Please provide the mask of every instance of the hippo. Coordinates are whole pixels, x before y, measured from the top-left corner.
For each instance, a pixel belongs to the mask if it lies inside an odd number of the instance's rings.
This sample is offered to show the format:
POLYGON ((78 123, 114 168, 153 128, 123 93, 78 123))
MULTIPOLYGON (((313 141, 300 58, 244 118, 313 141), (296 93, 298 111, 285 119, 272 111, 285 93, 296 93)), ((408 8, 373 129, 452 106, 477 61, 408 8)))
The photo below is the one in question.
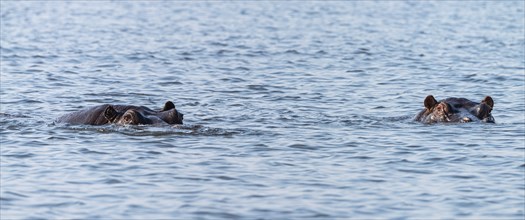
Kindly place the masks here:
POLYGON ((428 95, 423 102, 425 107, 415 118, 414 120, 428 124, 442 122, 467 122, 478 121, 490 123, 496 123, 491 113, 494 105, 494 101, 490 96, 486 96, 481 102, 477 103, 464 98, 447 98, 438 102, 432 95, 428 95))
POLYGON ((78 124, 95 125, 113 124, 126 125, 148 125, 153 124, 157 125, 170 124, 183 124, 183 114, 177 111, 173 102, 168 101, 161 110, 157 111, 151 109, 143 106, 123 105, 114 105, 106 104, 88 108, 61 116, 55 121, 59 123, 78 124))

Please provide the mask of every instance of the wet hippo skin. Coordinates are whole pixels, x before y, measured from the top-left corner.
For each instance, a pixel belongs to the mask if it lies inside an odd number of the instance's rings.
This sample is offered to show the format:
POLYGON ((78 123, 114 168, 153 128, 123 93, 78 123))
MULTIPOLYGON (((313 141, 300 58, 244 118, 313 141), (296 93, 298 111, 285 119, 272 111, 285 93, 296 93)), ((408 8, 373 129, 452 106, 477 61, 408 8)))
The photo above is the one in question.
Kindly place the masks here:
POLYGON ((438 101, 431 95, 430 95, 425 98, 424 103, 425 108, 416 116, 415 120, 421 122, 426 123, 451 122, 467 122, 478 121, 492 123, 496 123, 491 113, 494 105, 494 101, 490 96, 486 96, 481 102, 474 102, 464 98, 449 98, 438 101))
POLYGON ((123 105, 113 105, 107 104, 91 107, 64 115, 59 118, 55 121, 59 123, 80 124, 93 125, 116 124, 121 124, 123 125, 128 124, 132 125, 147 124, 183 124, 183 114, 177 111, 174 104, 170 101, 168 101, 161 110, 157 111, 151 109, 143 106, 123 105))

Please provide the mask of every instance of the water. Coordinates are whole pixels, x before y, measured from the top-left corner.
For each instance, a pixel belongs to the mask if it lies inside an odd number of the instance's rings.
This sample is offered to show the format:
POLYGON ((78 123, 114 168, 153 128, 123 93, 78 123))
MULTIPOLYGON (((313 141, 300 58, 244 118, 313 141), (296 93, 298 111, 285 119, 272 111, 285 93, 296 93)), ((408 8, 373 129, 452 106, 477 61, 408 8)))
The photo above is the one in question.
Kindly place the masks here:
POLYGON ((164 2, 117 1, 113 2, 23 2, 1 1, 1 88, 0 93, 1 163, 0 218, 5 219, 217 219, 300 219, 304 218, 409 219, 524 219, 525 210, 525 6, 523 1, 459 2, 164 2), (58 116, 79 109, 105 103, 143 105, 158 110, 166 100, 173 100, 186 119, 183 127, 70 126, 52 123, 58 116), (437 98, 458 97, 480 100, 488 94, 494 98, 496 124, 473 123, 444 125, 425 125, 413 122, 412 118, 423 106, 423 99, 430 93, 437 98))

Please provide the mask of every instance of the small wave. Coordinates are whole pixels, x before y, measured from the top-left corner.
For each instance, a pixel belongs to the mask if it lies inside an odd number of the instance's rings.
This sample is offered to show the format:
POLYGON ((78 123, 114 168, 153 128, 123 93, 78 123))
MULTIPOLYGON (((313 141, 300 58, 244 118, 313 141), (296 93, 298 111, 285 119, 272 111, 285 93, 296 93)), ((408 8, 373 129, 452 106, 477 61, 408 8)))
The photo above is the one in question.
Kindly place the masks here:
POLYGON ((15 154, 5 154, 1 156, 8 157, 12 157, 20 159, 30 158, 36 156, 35 154, 31 153, 19 153, 15 154))
POLYGON ((433 171, 429 170, 413 169, 398 169, 398 171, 402 172, 418 174, 433 174, 433 171))
POLYGON ((86 148, 82 148, 78 151, 81 153, 86 154, 109 154, 105 152, 91 150, 86 148))
POLYGON ((265 85, 248 85, 247 88, 251 90, 263 91, 267 91, 268 90, 265 85))
POLYGON ((240 216, 235 214, 222 211, 197 211, 192 213, 193 214, 197 216, 209 216, 214 218, 229 219, 239 219, 243 216, 240 216))
POLYGON ((0 201, 8 201, 17 200, 21 198, 28 198, 29 196, 19 193, 15 192, 7 191, 1 196, 0 197, 0 201))
POLYGON ((306 145, 304 144, 293 144, 288 146, 290 148, 291 148, 303 150, 314 150, 318 149, 318 147, 306 145))
MULTIPOLYGON (((57 125, 60 127, 66 129, 77 131, 92 131, 102 133, 119 133, 131 136, 154 136, 177 135, 185 135, 208 136, 229 136, 241 134, 247 134, 258 133, 254 131, 244 129, 229 129, 215 128, 199 125, 184 125, 162 126, 157 126, 137 125, 131 126, 109 125, 98 126, 86 125, 69 125, 57 125)), ((98 152, 87 149, 83 149, 82 153, 93 153, 104 154, 104 152, 98 152)))
POLYGON ((70 202, 66 202, 52 203, 48 203, 32 205, 32 207, 36 208, 45 207, 50 208, 54 208, 70 206, 81 206, 85 205, 85 203, 80 201, 72 201, 70 202))
POLYGON ((21 114, 14 114, 4 113, 0 112, 0 118, 4 118, 2 117, 9 118, 30 118, 29 116, 21 114))
POLYGON ((453 175, 448 175, 443 177, 458 179, 474 179, 478 178, 478 176, 472 175, 460 175, 457 174, 453 175))
POLYGON ((370 51, 370 49, 366 48, 358 48, 355 52, 354 50, 354 54, 363 54, 367 56, 369 56, 373 55, 370 51))
POLYGON ((126 182, 116 179, 112 178, 108 178, 103 180, 102 179, 102 183, 107 184, 117 184, 124 183, 126 182))
POLYGON ((287 54, 300 55, 301 53, 299 51, 292 49, 288 50, 287 50, 283 53, 287 54))

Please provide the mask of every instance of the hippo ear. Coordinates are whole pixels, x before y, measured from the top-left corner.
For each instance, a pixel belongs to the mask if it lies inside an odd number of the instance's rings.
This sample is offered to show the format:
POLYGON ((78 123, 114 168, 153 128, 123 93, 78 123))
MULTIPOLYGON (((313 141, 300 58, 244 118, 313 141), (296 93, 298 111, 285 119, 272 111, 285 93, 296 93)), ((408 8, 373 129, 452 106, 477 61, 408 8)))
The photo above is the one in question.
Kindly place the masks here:
POLYGON ((432 108, 437 104, 438 104, 438 103, 434 97, 432 95, 428 95, 425 99, 424 101, 424 105, 427 109, 431 109, 432 108))
POLYGON ((493 108, 494 104, 494 103, 493 99, 489 96, 486 96, 481 102, 481 103, 485 103, 486 104, 492 108, 493 108))
POLYGON ((164 106, 162 110, 160 111, 165 111, 173 109, 175 109, 175 104, 174 106, 173 102, 169 101, 167 101, 164 106))
POLYGON ((114 106, 109 105, 104 111, 104 116, 107 120, 111 122, 116 118, 118 114, 116 110, 112 107, 114 106))

